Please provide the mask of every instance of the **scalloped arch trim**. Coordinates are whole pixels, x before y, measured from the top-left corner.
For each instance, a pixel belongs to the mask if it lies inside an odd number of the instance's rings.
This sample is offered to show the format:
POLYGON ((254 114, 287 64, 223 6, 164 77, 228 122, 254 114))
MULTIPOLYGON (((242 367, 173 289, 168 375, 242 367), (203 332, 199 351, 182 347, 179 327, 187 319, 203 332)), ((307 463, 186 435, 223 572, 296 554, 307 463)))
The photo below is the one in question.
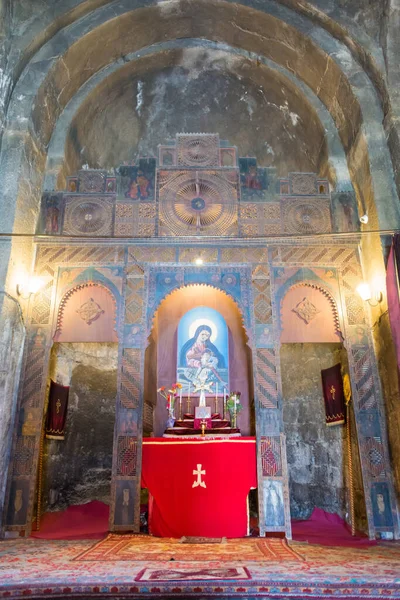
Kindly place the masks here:
POLYGON ((204 283, 192 283, 179 286, 168 292, 160 301, 154 309, 149 325, 148 336, 149 336, 154 326, 154 322, 156 315, 163 303, 186 288, 200 287, 218 291, 231 300, 236 307, 240 315, 241 324, 246 334, 246 343, 249 344, 252 338, 251 333, 246 325, 246 322, 243 310, 238 300, 234 296, 218 286, 204 283))
MULTIPOLYGON (((343 342, 344 338, 341 330, 339 314, 337 308, 336 302, 332 294, 327 289, 320 285, 313 282, 301 281, 290 286, 281 300, 280 306, 281 340, 282 343, 289 342, 315 342, 320 341, 343 342), (289 309, 285 305, 288 295, 297 290, 305 289, 304 288, 316 291, 325 299, 321 307, 316 306, 306 297, 302 299, 294 306, 289 309), (324 334, 328 331, 328 324, 326 321, 327 314, 325 308, 327 306, 329 310, 329 316, 331 320, 332 332, 337 335, 339 339, 335 338, 329 340, 324 338, 324 334), (325 319, 323 323, 323 333, 320 328, 322 323, 315 318, 322 312, 324 313, 325 319), (321 340, 314 339, 318 330, 321 331, 321 340), (287 331, 292 325, 295 330, 287 331), (312 334, 309 339, 307 334, 312 334)), ((300 299, 295 297, 294 300, 296 302, 300 299)))
POLYGON ((95 281, 88 281, 74 286, 65 293, 60 302, 57 314, 56 328, 53 338, 54 342, 118 342, 118 336, 116 328, 117 304, 114 294, 106 285, 95 281))

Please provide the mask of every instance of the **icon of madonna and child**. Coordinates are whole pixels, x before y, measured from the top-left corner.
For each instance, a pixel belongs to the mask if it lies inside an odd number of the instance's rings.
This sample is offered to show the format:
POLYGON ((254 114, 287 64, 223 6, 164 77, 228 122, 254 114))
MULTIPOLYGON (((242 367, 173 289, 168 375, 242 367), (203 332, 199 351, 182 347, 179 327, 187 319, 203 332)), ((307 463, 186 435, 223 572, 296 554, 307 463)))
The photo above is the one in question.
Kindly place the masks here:
MULTIPOLYGON (((189 390, 193 393, 206 385, 210 394, 215 394, 217 390, 222 396, 224 388, 228 390, 228 356, 227 329, 226 324, 221 315, 217 312, 218 318, 210 318, 209 313, 207 318, 195 318, 186 329, 186 339, 183 331, 178 332, 178 360, 177 379, 183 385, 183 389, 186 394, 189 390)), ((213 309, 208 309, 208 313, 213 309)))

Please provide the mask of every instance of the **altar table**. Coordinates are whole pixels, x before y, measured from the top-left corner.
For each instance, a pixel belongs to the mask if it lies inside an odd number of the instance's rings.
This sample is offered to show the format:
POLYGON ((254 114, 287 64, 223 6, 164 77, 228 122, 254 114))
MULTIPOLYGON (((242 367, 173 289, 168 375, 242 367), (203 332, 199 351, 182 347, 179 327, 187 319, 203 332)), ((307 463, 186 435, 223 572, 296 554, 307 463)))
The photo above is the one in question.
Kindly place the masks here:
POLYGON ((156 536, 165 537, 200 536, 209 537, 242 537, 248 534, 248 519, 247 496, 251 488, 257 487, 256 459, 256 444, 254 436, 219 440, 148 438, 143 439, 142 474, 142 487, 148 488, 153 499, 149 525, 150 533, 156 536))

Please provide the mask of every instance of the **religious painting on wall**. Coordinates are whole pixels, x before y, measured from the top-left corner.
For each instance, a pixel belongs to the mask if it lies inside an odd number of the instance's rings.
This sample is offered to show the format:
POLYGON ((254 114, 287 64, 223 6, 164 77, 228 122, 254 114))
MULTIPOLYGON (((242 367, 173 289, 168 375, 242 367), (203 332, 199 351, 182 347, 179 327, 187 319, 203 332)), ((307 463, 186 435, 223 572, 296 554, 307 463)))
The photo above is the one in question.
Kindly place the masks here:
POLYGON ((222 395, 224 390, 229 389, 229 367, 228 330, 224 317, 217 311, 207 306, 199 306, 187 312, 181 319, 178 326, 177 365, 177 381, 182 384, 183 394, 199 395, 202 387, 207 386, 205 389, 210 393, 222 395))
POLYGON ((270 479, 263 480, 265 508, 265 524, 266 528, 276 528, 283 527, 285 523, 284 502, 283 485, 282 481, 270 479))
POLYGON ((273 169, 263 168, 257 167, 257 158, 249 158, 239 158, 240 179, 241 191, 241 197, 242 201, 264 201, 273 200, 275 193, 275 170, 273 169))
POLYGON ((144 201, 154 201, 156 159, 152 158, 139 159, 139 164, 127 166, 123 165, 118 168, 118 200, 144 201))
POLYGON ((43 233, 50 235, 59 234, 61 230, 61 219, 63 207, 63 194, 54 192, 44 192, 42 196, 41 211, 41 215, 38 224, 38 233, 43 233))

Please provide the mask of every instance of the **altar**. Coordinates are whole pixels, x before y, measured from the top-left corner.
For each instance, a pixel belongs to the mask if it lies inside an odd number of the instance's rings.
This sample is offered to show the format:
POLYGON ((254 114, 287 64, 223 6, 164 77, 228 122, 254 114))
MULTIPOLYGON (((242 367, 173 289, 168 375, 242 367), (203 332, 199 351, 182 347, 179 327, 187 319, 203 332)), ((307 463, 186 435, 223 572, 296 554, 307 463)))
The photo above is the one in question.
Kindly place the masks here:
POLYGON ((143 443, 142 472, 142 487, 147 488, 151 497, 149 508, 149 532, 155 536, 179 538, 183 536, 222 537, 243 537, 248 535, 248 492, 257 487, 256 452, 256 442, 254 437, 243 437, 223 439, 196 438, 190 439, 144 438, 143 443))

